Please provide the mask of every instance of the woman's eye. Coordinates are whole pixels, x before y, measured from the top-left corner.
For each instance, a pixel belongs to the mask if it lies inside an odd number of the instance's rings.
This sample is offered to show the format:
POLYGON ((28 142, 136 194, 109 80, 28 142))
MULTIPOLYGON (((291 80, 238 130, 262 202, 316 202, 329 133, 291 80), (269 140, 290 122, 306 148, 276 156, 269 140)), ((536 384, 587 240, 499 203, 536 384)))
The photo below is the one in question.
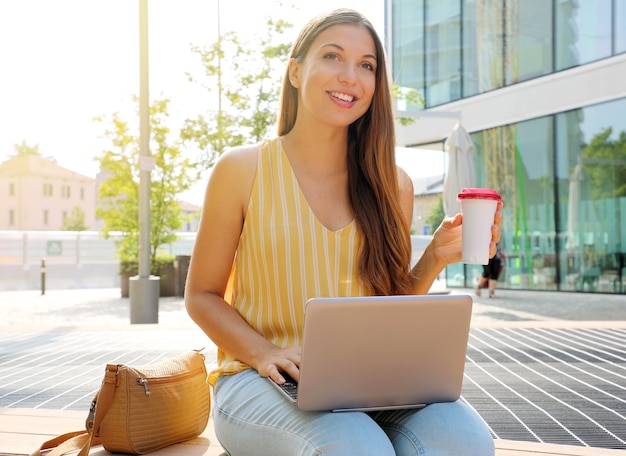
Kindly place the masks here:
POLYGON ((333 53, 328 53, 324 55, 324 57, 325 59, 338 60, 339 58, 337 54, 333 53))
POLYGON ((373 72, 375 71, 375 68, 373 64, 367 62, 362 64, 362 68, 366 69, 373 72))

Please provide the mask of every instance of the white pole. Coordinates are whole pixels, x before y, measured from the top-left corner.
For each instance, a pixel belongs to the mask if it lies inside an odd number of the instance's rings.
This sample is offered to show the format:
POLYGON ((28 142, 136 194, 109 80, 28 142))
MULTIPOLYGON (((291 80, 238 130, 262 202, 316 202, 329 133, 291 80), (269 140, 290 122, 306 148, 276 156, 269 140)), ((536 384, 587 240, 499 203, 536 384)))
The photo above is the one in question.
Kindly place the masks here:
POLYGON ((129 283, 130 313, 131 324, 140 323, 158 323, 159 278, 150 275, 150 173, 153 161, 150 155, 149 145, 150 133, 148 53, 148 0, 139 0, 140 64, 140 83, 139 110, 140 114, 139 163, 140 172, 139 193, 139 241, 138 276, 131 278, 129 283))

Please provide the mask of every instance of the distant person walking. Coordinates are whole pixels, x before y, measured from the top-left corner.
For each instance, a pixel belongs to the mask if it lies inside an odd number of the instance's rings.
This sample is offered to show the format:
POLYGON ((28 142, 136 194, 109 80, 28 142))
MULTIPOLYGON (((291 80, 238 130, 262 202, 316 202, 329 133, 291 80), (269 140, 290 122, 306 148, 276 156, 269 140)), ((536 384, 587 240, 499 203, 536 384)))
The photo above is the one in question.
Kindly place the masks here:
POLYGON ((498 279, 502 269, 502 259, 503 255, 501 250, 499 242, 496 246, 496 255, 490 259, 488 264, 483 266, 483 270, 482 274, 479 278, 476 290, 476 295, 481 297, 481 289, 484 288, 488 280, 489 298, 495 298, 495 291, 498 279))

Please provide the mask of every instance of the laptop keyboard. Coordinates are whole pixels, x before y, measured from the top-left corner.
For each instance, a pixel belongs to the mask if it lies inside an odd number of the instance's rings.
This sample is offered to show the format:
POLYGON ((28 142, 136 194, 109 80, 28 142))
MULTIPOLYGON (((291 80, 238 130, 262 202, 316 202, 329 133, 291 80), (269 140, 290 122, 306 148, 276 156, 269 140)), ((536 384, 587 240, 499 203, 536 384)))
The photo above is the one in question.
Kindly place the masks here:
POLYGON ((284 384, 280 385, 277 384, 287 395, 295 401, 297 400, 297 382, 288 374, 284 372, 281 372, 281 375, 285 378, 286 382, 284 384))

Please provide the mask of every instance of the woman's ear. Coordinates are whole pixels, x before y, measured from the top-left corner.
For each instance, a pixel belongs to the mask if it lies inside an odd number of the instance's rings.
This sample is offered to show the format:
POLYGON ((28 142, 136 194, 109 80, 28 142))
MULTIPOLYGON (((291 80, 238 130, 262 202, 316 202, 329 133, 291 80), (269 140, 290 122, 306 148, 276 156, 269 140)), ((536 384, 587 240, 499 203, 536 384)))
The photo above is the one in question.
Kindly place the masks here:
POLYGON ((295 58, 291 58, 289 61, 288 67, 289 75, 289 79, 291 84, 294 88, 298 88, 299 86, 299 64, 295 58))

